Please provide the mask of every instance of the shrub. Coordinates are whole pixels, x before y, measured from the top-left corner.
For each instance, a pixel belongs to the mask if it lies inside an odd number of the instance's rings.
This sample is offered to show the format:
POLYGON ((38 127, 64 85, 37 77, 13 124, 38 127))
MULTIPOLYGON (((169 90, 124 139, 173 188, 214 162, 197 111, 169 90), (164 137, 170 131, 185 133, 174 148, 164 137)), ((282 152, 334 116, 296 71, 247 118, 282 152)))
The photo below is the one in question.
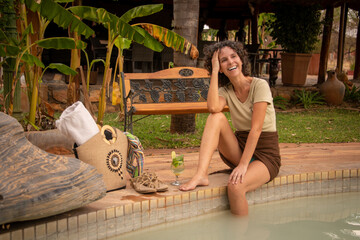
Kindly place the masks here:
POLYGON ((299 104, 303 106, 303 107, 307 109, 308 108, 311 106, 318 105, 322 105, 326 103, 323 96, 317 91, 295 90, 295 104, 299 104))
POLYGON ((273 98, 274 107, 277 108, 284 110, 286 110, 289 105, 289 100, 285 98, 280 96, 277 96, 273 98))
POLYGON ((351 102, 360 103, 360 88, 358 88, 354 85, 350 91, 349 87, 345 84, 346 89, 345 92, 344 101, 351 102))

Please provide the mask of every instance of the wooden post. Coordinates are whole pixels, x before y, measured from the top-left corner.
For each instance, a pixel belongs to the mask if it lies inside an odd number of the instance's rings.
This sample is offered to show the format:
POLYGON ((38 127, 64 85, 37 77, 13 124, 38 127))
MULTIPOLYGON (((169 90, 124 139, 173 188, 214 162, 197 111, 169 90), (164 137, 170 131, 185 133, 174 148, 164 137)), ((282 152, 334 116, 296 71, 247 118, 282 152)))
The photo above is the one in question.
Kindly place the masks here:
MULTIPOLYGON (((360 79, 360 21, 359 19, 358 26, 356 42, 356 46, 355 61, 355 65, 353 79, 360 79)), ((360 15, 360 11, 359 10, 358 15, 360 15)))
POLYGON ((255 8, 254 13, 251 19, 251 41, 252 43, 250 44, 254 45, 258 44, 258 10, 259 9, 255 8))
POLYGON ((344 47, 345 39, 346 25, 347 19, 348 7, 346 3, 344 3, 341 7, 340 25, 339 32, 338 48, 337 65, 336 72, 338 73, 342 72, 343 68, 344 47))
POLYGON ((251 33, 250 28, 251 30, 251 21, 248 21, 247 23, 248 27, 248 31, 247 36, 248 34, 247 40, 247 44, 250 45, 251 33))
POLYGON ((317 84, 321 84, 321 83, 325 82, 326 73, 327 69, 327 64, 329 53, 329 49, 331 37, 331 33, 333 21, 334 9, 332 6, 326 9, 325 23, 324 25, 322 43, 320 55, 320 59, 318 76, 318 80, 317 84))

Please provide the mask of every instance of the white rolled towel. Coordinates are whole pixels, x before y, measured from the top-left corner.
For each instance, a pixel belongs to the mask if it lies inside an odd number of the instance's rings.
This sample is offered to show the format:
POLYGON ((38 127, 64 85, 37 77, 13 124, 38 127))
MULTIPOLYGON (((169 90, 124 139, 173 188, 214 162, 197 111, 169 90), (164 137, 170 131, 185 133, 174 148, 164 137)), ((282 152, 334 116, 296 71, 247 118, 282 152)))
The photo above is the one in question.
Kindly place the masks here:
POLYGON ((56 122, 56 126, 62 134, 70 138, 79 146, 84 143, 95 135, 99 132, 99 128, 94 120, 91 115, 79 100, 69 107, 64 110, 60 117, 56 122))

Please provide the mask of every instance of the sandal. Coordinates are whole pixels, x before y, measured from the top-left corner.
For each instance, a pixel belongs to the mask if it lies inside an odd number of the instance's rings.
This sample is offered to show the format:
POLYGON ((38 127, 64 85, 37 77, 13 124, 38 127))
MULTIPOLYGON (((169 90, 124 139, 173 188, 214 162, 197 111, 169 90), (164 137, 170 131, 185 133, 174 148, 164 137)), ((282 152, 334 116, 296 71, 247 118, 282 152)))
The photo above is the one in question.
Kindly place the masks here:
POLYGON ((145 175, 155 186, 157 192, 164 192, 168 190, 168 186, 160 180, 158 179, 156 174, 154 173, 145 173, 142 175, 145 175))
POLYGON ((156 192, 156 188, 155 185, 148 177, 144 176, 140 176, 130 179, 131 184, 134 189, 139 193, 154 193, 156 192))

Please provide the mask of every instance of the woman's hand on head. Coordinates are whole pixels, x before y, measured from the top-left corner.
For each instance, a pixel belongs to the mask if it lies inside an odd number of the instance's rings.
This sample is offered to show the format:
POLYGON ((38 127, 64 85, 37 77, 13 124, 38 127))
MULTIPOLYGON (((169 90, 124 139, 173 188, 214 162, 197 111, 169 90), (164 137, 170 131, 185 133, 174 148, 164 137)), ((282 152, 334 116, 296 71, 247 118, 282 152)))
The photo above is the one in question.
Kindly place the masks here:
POLYGON ((214 74, 214 72, 218 73, 220 70, 219 55, 219 50, 217 50, 213 53, 212 60, 212 70, 214 74))

